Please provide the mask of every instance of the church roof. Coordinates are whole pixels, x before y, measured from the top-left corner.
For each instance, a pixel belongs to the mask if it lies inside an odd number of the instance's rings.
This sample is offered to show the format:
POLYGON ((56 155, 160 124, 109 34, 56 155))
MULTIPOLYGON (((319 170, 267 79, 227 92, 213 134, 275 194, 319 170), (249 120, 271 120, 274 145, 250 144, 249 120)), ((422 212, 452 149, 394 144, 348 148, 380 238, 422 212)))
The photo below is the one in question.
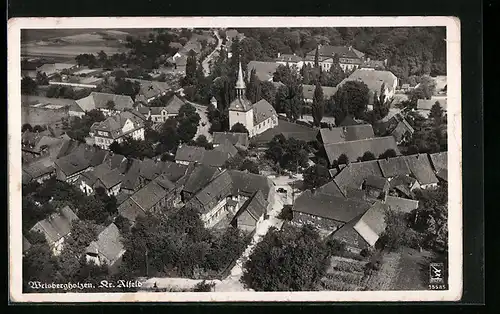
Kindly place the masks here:
POLYGON ((277 114, 274 108, 264 99, 263 99, 252 105, 254 113, 253 111, 254 124, 257 125, 271 117, 277 115, 277 114))
POLYGON ((234 99, 231 103, 229 107, 229 110, 236 111, 241 111, 246 112, 252 109, 252 104, 246 97, 242 96, 234 99))
POLYGON ((241 63, 240 61, 239 66, 238 75, 236 84, 236 88, 239 89, 244 89, 246 87, 243 79, 243 75, 242 70, 241 63))

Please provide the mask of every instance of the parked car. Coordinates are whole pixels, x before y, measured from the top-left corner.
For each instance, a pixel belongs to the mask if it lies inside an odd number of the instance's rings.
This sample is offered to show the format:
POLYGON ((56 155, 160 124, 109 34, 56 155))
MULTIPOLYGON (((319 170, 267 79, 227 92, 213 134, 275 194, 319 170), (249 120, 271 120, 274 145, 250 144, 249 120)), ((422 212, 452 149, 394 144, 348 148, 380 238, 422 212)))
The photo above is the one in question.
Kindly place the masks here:
POLYGON ((287 193, 287 190, 283 188, 278 188, 277 191, 279 193, 287 193))

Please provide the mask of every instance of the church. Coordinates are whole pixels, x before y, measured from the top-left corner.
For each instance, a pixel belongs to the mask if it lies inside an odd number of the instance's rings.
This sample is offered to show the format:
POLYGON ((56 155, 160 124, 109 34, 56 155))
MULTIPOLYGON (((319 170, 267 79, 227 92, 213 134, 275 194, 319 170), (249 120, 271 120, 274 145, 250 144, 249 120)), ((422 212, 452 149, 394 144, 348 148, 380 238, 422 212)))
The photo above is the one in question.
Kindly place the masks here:
POLYGON ((229 118, 230 128, 232 128, 234 124, 240 123, 244 125, 249 132, 249 137, 253 137, 267 130, 278 126, 278 117, 276 112, 272 105, 268 103, 264 98, 253 104, 245 97, 246 88, 240 63, 239 65, 238 76, 235 88, 236 90, 236 97, 229 107, 229 118))

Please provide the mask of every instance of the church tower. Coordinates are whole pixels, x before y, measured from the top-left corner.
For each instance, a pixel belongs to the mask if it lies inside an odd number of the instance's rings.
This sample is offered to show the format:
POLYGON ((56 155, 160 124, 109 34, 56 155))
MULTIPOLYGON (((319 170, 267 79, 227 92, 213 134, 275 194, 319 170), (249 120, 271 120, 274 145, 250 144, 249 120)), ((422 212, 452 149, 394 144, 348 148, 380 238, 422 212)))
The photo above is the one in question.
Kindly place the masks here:
POLYGON ((252 137, 254 134, 254 120, 252 106, 251 102, 247 99, 245 95, 246 89, 245 83, 243 78, 243 74, 242 70, 241 63, 239 63, 238 75, 235 87, 236 91, 236 97, 231 103, 229 107, 229 124, 230 128, 237 123, 241 123, 246 127, 249 132, 249 136, 252 137))

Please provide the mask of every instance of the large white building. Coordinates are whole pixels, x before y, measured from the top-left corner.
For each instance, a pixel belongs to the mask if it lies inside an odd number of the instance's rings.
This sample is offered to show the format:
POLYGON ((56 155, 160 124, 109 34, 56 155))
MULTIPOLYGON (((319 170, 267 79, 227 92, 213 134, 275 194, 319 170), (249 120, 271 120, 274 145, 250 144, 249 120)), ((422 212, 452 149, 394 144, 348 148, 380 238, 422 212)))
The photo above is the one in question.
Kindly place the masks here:
POLYGON ((103 149, 109 149, 109 145, 114 142, 121 143, 126 137, 130 137, 136 140, 144 140, 144 125, 141 119, 130 112, 126 111, 110 117, 103 121, 94 123, 91 127, 90 134, 94 139, 96 145, 103 149))
POLYGON ((276 127, 278 124, 278 116, 274 108, 264 99, 261 100, 253 104, 246 98, 245 93, 246 88, 240 62, 236 87, 236 99, 229 105, 229 116, 230 128, 232 128, 235 124, 240 123, 245 126, 249 133, 249 137, 255 136, 269 129, 276 127))

